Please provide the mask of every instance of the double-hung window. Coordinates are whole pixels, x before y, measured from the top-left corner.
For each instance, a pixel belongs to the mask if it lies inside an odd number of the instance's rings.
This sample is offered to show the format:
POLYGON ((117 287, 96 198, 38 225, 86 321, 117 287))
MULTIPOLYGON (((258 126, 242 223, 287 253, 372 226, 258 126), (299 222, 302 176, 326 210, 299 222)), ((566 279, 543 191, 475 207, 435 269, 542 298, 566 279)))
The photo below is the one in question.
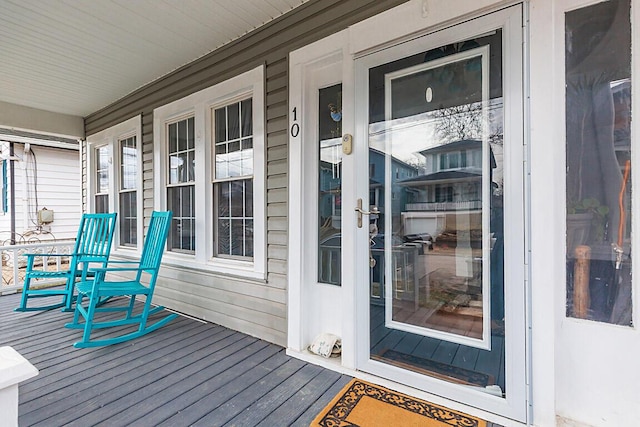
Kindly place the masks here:
POLYGON ((213 209, 215 229, 214 233, 215 249, 214 254, 220 256, 252 258, 254 242, 253 229, 253 166, 254 162, 253 147, 252 99, 248 98, 214 109, 214 129, 215 173, 213 179, 214 205, 213 209))
POLYGON ((173 222, 165 261, 177 265, 264 280, 266 267, 266 214, 264 108, 264 67, 257 68, 163 106, 154 110, 154 209, 173 211, 173 222))
POLYGON ((142 187, 141 172, 141 116, 136 116, 126 121, 87 137, 87 148, 88 187, 89 191, 87 211, 99 213, 118 212, 118 228, 115 242, 120 247, 137 248, 138 243, 142 241, 142 201, 140 197, 142 187))
POLYGON ((137 190, 138 160, 136 134, 120 140, 118 143, 119 149, 120 171, 119 205, 120 243, 123 246, 131 246, 135 247, 137 244, 137 190))
POLYGON ((174 213, 168 240, 168 249, 172 251, 190 253, 195 252, 195 165, 196 161, 195 156, 194 117, 187 117, 167 124, 166 131, 168 144, 167 155, 168 174, 167 187, 167 209, 174 213))
POLYGON ((109 211, 109 198, 110 176, 110 168, 109 166, 111 158, 110 147, 109 145, 101 145, 103 146, 96 147, 94 152, 96 168, 95 171, 95 192, 94 211, 97 213, 105 213, 109 211))

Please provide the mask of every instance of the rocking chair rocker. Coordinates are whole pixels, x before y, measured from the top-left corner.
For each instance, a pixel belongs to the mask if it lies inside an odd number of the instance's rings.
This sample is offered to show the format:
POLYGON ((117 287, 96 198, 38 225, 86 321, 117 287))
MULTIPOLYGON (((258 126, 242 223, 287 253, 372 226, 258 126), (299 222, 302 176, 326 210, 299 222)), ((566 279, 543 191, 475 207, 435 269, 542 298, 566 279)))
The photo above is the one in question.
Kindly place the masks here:
POLYGON ((32 253, 24 254, 27 258, 27 264, 20 306, 15 311, 28 311, 47 310, 62 307, 64 311, 72 311, 75 283, 77 279, 86 280, 89 266, 96 264, 106 266, 112 243, 116 220, 116 213, 106 213, 102 214, 83 214, 80 223, 72 254, 54 254, 32 253), (45 261, 41 269, 34 268, 35 258, 50 258, 53 257, 69 257, 69 266, 67 270, 53 271, 47 271, 45 261), (65 279, 65 289, 31 289, 33 279, 65 279), (30 298, 41 298, 62 295, 62 301, 55 304, 27 307, 27 303, 30 298))
POLYGON ((151 325, 147 325, 148 317, 163 310, 162 306, 152 308, 151 303, 173 213, 169 212, 153 212, 145 240, 140 261, 109 261, 107 267, 91 269, 95 272, 95 279, 80 282, 77 286, 78 294, 73 322, 66 324, 67 328, 84 329, 82 340, 74 343, 74 347, 80 348, 101 346, 119 343, 139 337, 161 327, 178 316, 172 312, 151 325), (116 320, 95 321, 96 313, 124 311, 124 317, 116 320), (100 302, 107 298, 115 298, 121 296, 131 298, 126 306, 111 306, 111 303, 102 306, 100 302), (125 274, 135 272, 135 278, 128 280, 107 280, 107 273, 125 274), (136 296, 145 296, 142 311, 134 315, 136 296), (105 332, 105 338, 91 338, 92 330, 114 328, 105 332), (148 276, 148 285, 142 283, 142 278, 148 276), (132 331, 122 327, 131 328, 137 326, 137 330, 132 331), (84 319, 84 323, 78 322, 81 315, 84 319), (82 305, 85 298, 87 299, 86 305, 82 305), (113 336, 112 331, 119 335, 113 336), (115 264, 118 267, 108 267, 115 264))

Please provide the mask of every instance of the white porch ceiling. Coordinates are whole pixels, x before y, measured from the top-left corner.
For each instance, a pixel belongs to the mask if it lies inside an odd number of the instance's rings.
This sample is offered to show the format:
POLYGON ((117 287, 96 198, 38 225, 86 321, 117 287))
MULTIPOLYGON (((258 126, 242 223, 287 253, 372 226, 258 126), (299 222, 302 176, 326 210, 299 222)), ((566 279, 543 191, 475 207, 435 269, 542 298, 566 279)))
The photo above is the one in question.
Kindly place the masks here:
POLYGON ((54 112, 74 115, 83 117, 104 107, 146 84, 208 53, 302 4, 308 0, 0 0, 0 101, 54 112))

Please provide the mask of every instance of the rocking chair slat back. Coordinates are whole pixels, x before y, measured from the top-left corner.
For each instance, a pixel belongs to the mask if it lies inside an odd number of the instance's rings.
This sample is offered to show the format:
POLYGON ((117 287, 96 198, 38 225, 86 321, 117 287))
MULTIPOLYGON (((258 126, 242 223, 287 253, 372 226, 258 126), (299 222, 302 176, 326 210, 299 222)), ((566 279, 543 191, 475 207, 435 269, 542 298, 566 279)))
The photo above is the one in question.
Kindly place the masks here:
POLYGON ((110 252, 115 222, 115 213, 113 214, 88 214, 83 218, 76 240, 76 247, 74 252, 80 256, 106 258, 108 258, 110 252))
POLYGON ((172 217, 172 211, 160 212, 155 211, 152 216, 145 239, 144 245, 140 261, 140 268, 149 272, 157 272, 160 267, 161 261, 165 248, 167 238, 172 217))
POLYGON ((41 254, 24 254, 27 258, 27 266, 20 306, 14 310, 19 311, 27 311, 42 310, 63 307, 63 310, 70 311, 73 304, 75 283, 76 279, 80 277, 85 280, 89 263, 97 263, 104 267, 107 263, 111 248, 116 222, 116 213, 84 213, 81 218, 72 254, 47 254, 47 257, 60 256, 69 256, 69 266, 68 270, 48 271, 44 268, 40 269, 34 268, 35 258, 44 256, 41 254), (31 281, 36 279, 60 279, 65 280, 65 288, 31 289, 31 281), (38 298, 47 297, 61 295, 63 300, 59 303, 31 307, 27 307, 27 303, 30 298, 38 298))

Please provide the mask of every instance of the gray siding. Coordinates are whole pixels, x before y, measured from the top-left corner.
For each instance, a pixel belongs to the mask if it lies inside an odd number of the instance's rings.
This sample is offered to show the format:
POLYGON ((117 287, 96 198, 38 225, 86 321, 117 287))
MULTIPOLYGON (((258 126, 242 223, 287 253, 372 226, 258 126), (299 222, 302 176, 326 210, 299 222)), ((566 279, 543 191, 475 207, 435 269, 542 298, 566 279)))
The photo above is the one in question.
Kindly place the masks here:
POLYGON ((160 302, 189 314, 227 326, 281 345, 286 345, 287 232, 288 140, 288 55, 291 51, 341 30, 353 24, 406 1, 401 0, 312 0, 264 26, 194 62, 140 89, 114 104, 85 118, 86 135, 90 135, 117 124, 138 114, 142 114, 144 209, 145 227, 153 207, 153 109, 228 79, 259 65, 265 65, 266 79, 266 130, 267 248, 267 281, 253 281, 214 274, 199 270, 164 268, 157 295, 160 302))

